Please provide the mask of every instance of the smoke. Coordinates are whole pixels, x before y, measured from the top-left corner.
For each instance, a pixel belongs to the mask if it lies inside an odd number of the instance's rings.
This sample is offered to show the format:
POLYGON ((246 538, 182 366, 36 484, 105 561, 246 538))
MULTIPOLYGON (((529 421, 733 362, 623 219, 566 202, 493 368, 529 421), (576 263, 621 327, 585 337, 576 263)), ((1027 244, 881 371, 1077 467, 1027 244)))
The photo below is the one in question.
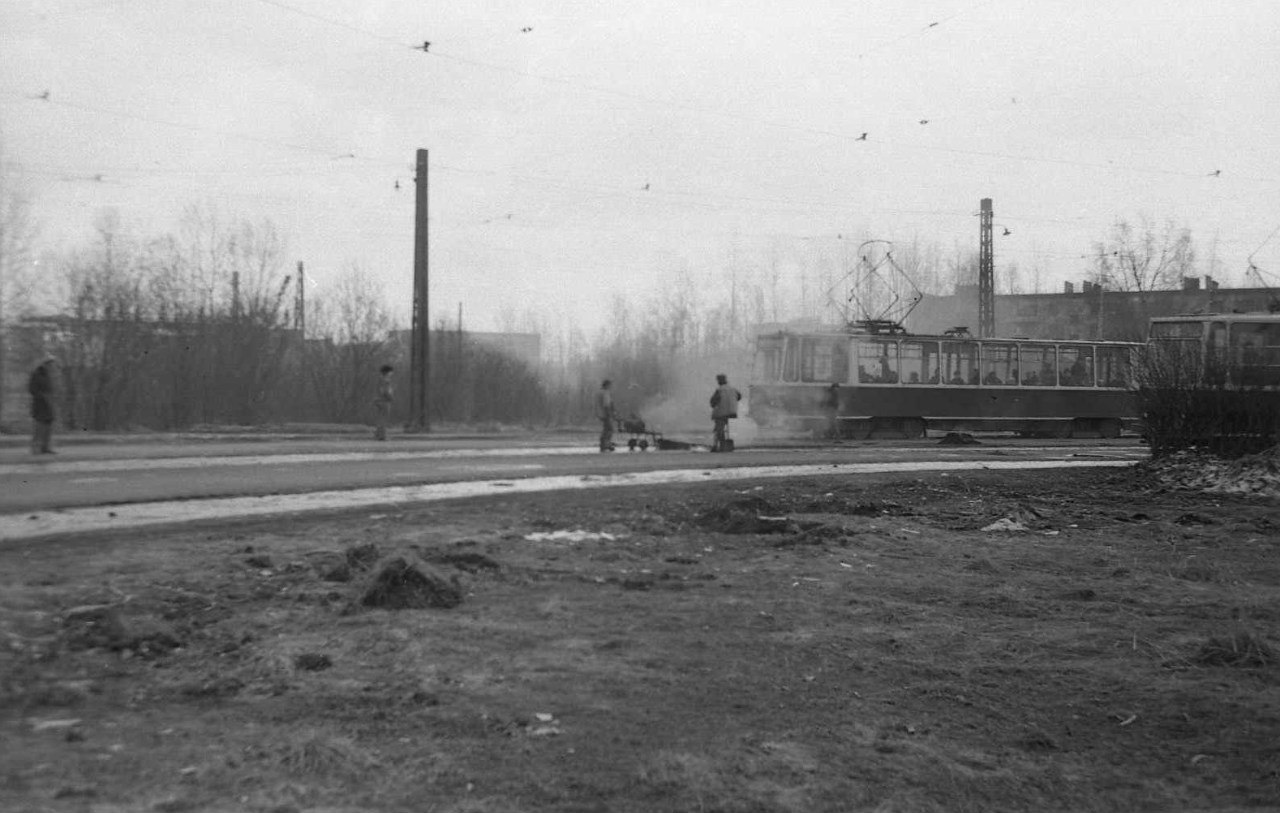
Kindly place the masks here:
POLYGON ((699 358, 673 360, 667 378, 667 391, 636 406, 626 402, 625 393, 620 393, 619 403, 620 413, 625 416, 633 411, 644 420, 648 429, 676 439, 710 444, 712 434, 712 421, 709 400, 716 388, 716 374, 727 374, 729 383, 742 393, 743 399, 739 407, 739 419, 730 421, 730 434, 738 445, 750 444, 758 435, 755 423, 745 415, 750 411, 747 400, 751 363, 751 351, 745 350, 720 352, 699 358))

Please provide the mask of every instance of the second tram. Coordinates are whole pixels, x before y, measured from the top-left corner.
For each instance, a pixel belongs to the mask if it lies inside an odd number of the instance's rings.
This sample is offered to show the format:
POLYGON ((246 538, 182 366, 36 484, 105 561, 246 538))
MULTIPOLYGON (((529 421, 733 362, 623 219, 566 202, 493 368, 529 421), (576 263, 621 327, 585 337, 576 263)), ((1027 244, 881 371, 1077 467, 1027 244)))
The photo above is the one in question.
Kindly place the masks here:
POLYGON ((1130 374, 1140 345, 1120 342, 976 338, 959 329, 940 335, 909 335, 893 324, 863 324, 854 328, 805 331, 785 330, 757 335, 753 373, 749 388, 749 415, 762 427, 786 427, 856 439, 872 437, 922 437, 928 430, 951 431, 1003 430, 1060 437, 1117 437, 1126 424, 1136 421, 1138 409, 1130 374))

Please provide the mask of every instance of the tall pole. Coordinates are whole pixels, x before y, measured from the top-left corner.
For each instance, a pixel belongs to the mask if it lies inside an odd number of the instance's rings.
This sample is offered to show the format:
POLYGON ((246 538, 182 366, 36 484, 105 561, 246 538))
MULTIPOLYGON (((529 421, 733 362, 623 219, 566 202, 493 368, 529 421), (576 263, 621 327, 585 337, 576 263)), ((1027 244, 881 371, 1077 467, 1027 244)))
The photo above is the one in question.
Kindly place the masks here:
POLYGON ((428 248, 429 244, 428 223, 428 149, 419 149, 416 153, 415 186, 416 190, 414 256, 414 285, 410 364, 410 409, 408 427, 411 431, 430 431, 427 400, 430 371, 430 336, 428 287, 428 248))
POLYGON ((299 333, 301 339, 305 342, 305 282, 304 265, 303 261, 297 261, 298 280, 297 291, 297 303, 295 311, 295 326, 299 333))
POLYGON ((985 198, 980 201, 980 243, 979 266, 979 338, 995 336, 995 308, 993 238, 993 220, 992 199, 985 198))

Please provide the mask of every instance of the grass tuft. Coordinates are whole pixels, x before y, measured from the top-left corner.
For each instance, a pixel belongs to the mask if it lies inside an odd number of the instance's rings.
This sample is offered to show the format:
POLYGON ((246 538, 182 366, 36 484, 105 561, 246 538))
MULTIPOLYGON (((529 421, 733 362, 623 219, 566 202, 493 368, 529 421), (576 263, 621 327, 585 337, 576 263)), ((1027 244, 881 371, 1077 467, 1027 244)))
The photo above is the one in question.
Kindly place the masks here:
POLYGON ((1194 663, 1204 666, 1224 666, 1254 668, 1273 665, 1280 661, 1275 650, 1261 638, 1248 631, 1240 630, 1224 638, 1214 637, 1209 639, 1192 659, 1194 663))

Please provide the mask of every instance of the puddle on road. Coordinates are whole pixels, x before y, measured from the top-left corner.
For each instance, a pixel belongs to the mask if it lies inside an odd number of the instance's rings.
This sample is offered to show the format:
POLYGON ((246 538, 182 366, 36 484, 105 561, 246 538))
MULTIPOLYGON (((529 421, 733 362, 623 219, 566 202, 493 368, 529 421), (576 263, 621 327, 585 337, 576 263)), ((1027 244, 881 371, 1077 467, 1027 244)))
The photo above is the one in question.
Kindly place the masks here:
POLYGON ((647 471, 600 475, 570 475, 327 491, 298 494, 139 503, 0 516, 0 541, 167 524, 323 511, 336 511, 391 505, 404 505, 472 497, 580 489, 762 479, 803 476, 829 476, 903 472, 1030 469, 1133 466, 1134 461, 1090 460, 1040 461, 964 461, 876 463, 838 463, 730 468, 647 471))

